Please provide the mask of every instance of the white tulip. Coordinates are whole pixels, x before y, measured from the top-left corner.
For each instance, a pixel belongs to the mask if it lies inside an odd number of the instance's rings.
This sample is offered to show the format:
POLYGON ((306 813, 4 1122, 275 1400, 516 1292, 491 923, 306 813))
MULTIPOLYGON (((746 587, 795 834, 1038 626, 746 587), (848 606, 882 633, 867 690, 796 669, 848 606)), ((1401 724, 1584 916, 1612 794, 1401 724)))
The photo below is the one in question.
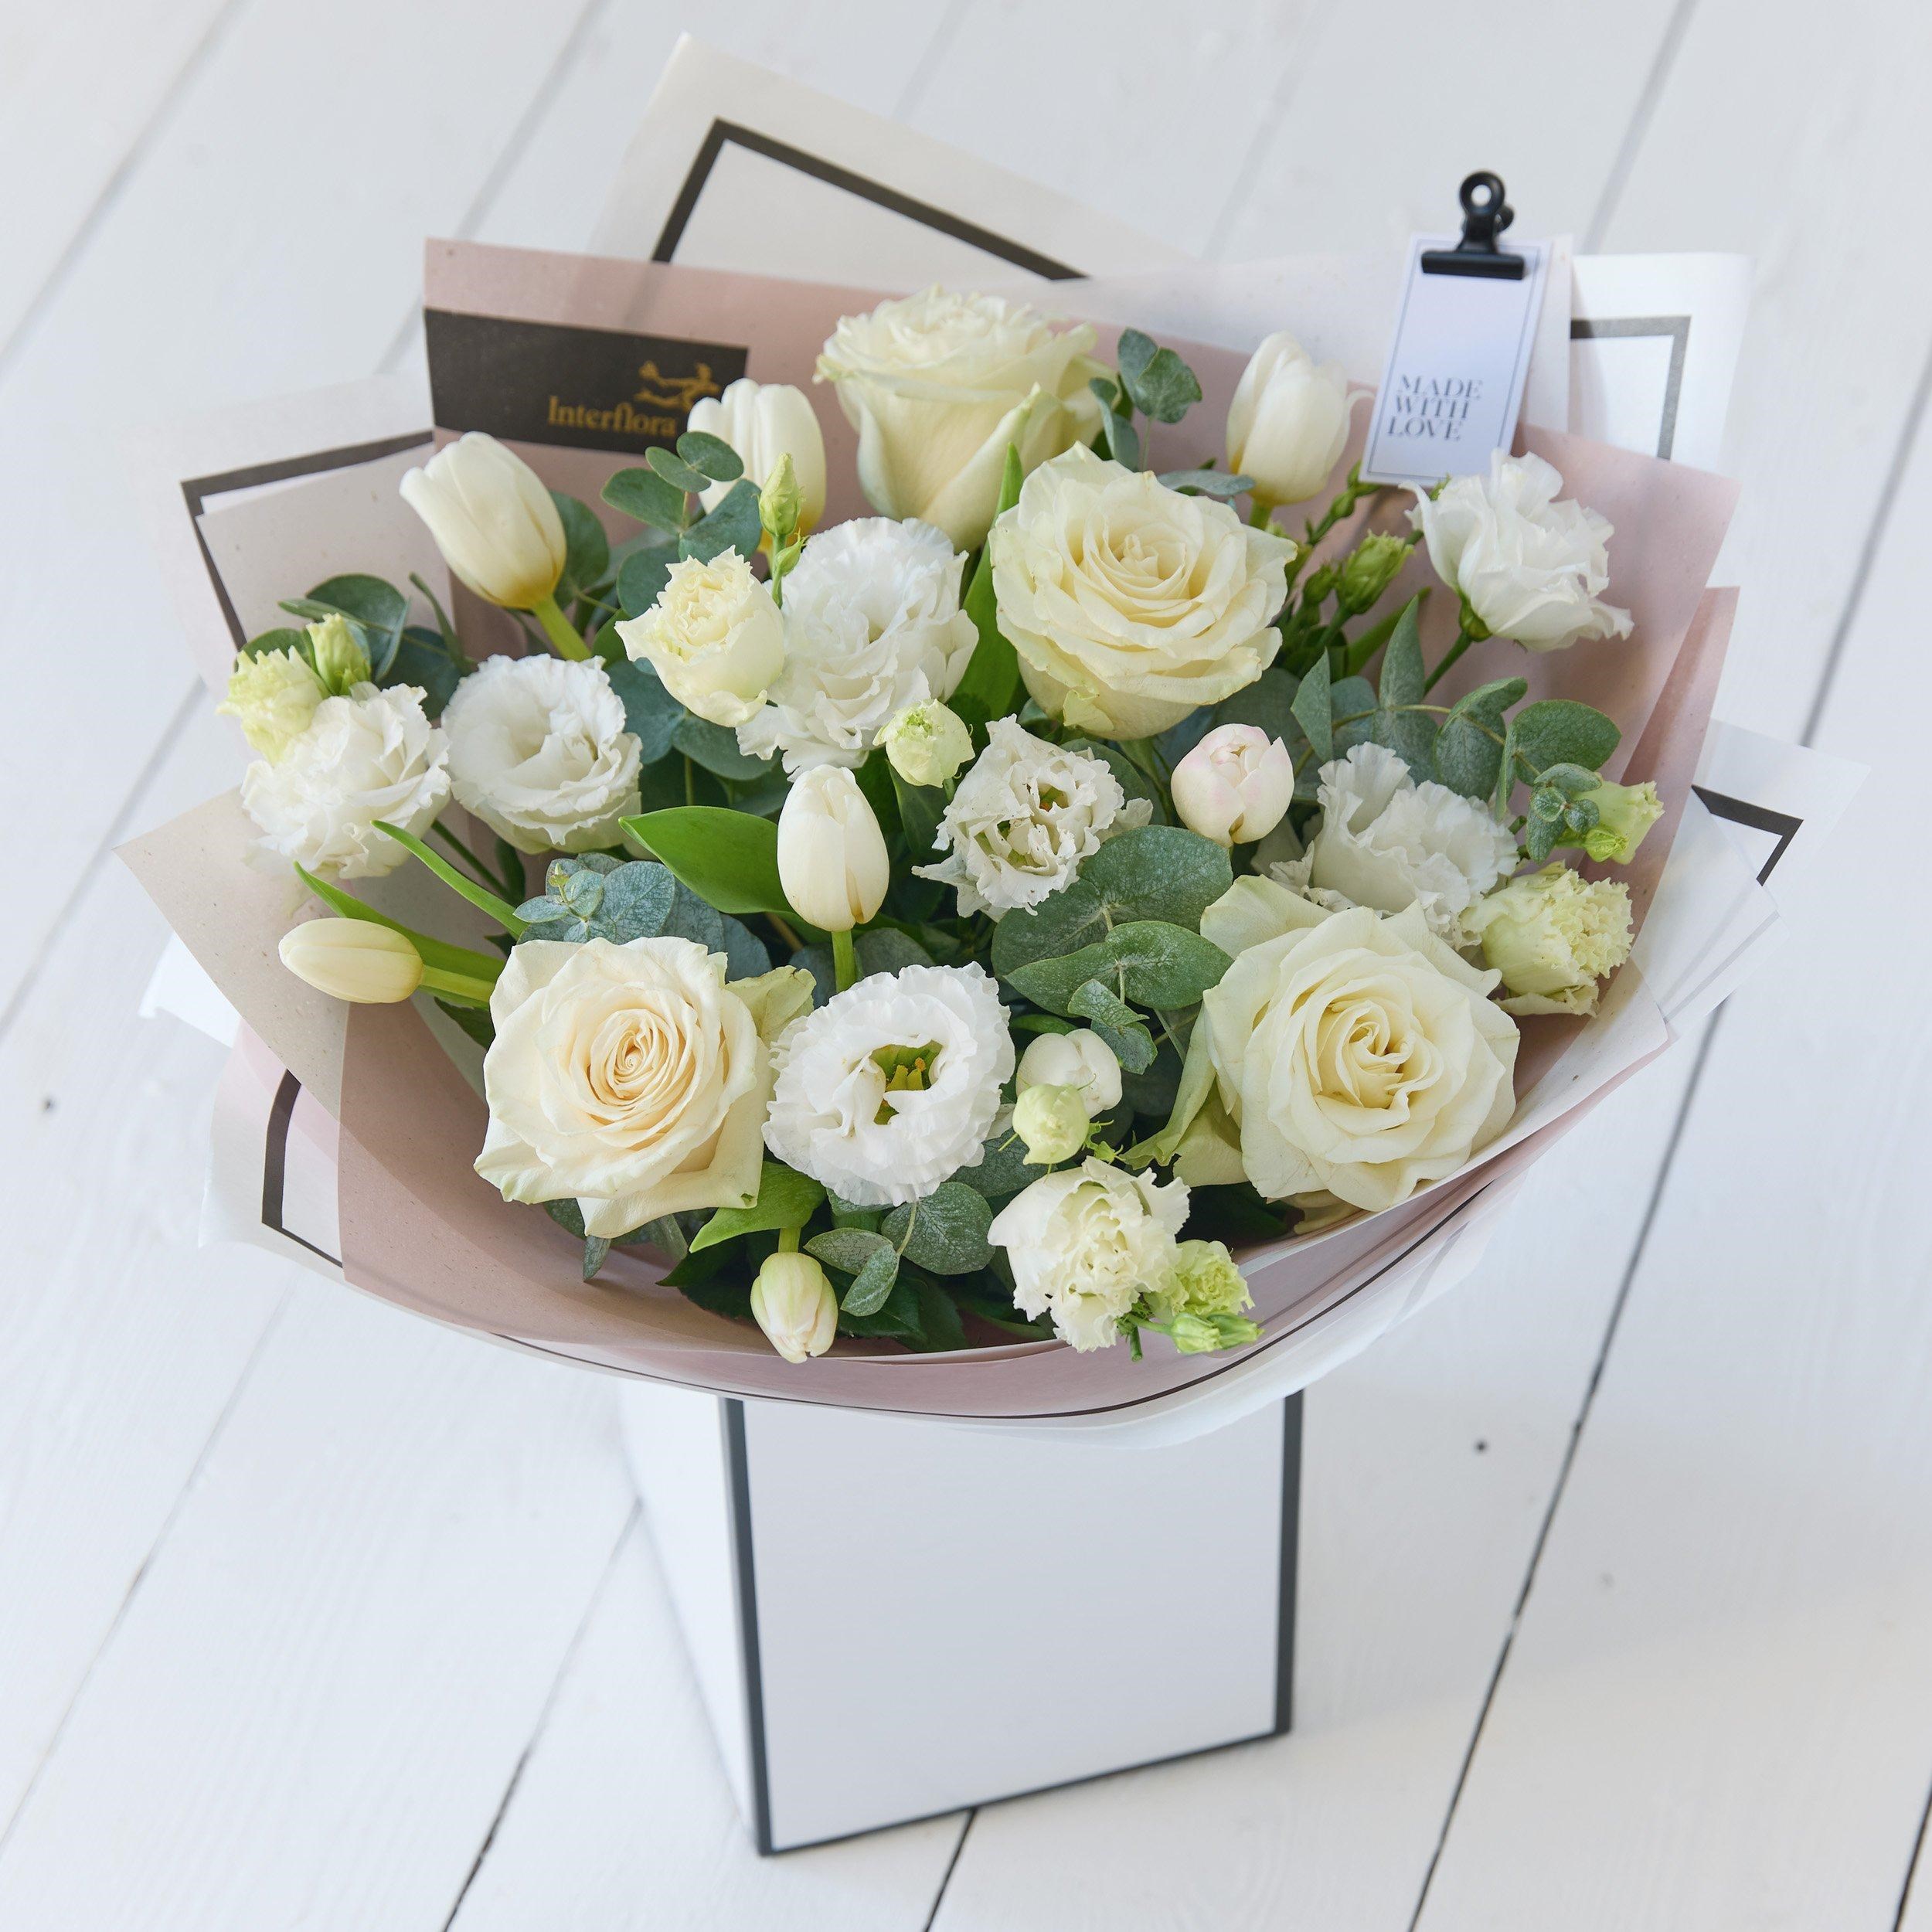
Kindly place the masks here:
MULTIPOLYGON (((760 384, 749 377, 732 382, 718 398, 702 398, 692 406, 687 421, 689 430, 716 436, 730 446, 743 463, 745 475, 761 490, 784 457, 790 455, 800 501, 797 527, 801 534, 810 532, 823 516, 826 494, 826 464, 821 430, 811 404, 801 389, 787 384, 760 384)), ((702 494, 707 510, 720 502, 733 485, 720 482, 702 494)))
POLYGON ((733 728, 756 717, 784 664, 784 625, 768 588, 753 576, 747 561, 729 548, 710 560, 685 559, 671 564, 664 588, 650 611, 614 627, 631 659, 647 661, 672 696, 709 723, 733 728))
POLYGON ((846 933, 876 914, 889 883, 889 861, 878 821, 851 772, 842 766, 815 766, 795 779, 780 814, 776 855, 781 884, 789 903, 801 918, 827 933, 846 933))
POLYGON ((751 1312, 774 1347, 786 1360, 796 1365, 828 1352, 835 1337, 839 1304, 823 1267, 812 1257, 800 1253, 781 1251, 770 1255, 761 1266, 750 1291, 751 1312))
POLYGON ((1257 842, 1281 823, 1292 799, 1295 777, 1292 757, 1282 742, 1254 726, 1232 723, 1210 731, 1180 760, 1172 773, 1171 788, 1175 808, 1187 828, 1225 846, 1257 842))
POLYGON ((468 588, 493 604, 510 609, 533 611, 552 600, 566 562, 566 546, 561 519, 547 488, 526 463, 496 440, 482 432, 470 432, 444 447, 426 466, 409 471, 401 481, 401 495, 427 526, 451 570, 468 588))
POLYGON ((411 941, 400 932, 373 921, 342 917, 317 919, 297 926, 284 935, 277 948, 283 964, 299 978, 332 998, 355 1003, 391 1004, 408 999, 423 981, 423 963, 411 941))
POLYGON ((1016 1093, 1022 1094, 1035 1086, 1065 1086, 1079 1088, 1091 1114, 1105 1113, 1119 1103, 1123 1091, 1121 1063, 1112 1049, 1094 1031, 1084 1029, 1068 1032, 1042 1034, 1033 1040, 1019 1060, 1015 1077, 1016 1093))
POLYGON ((1321 491, 1343 454, 1351 429, 1351 403, 1345 376, 1338 362, 1316 365, 1290 334, 1278 332, 1264 338, 1248 362, 1229 410, 1226 447, 1230 468, 1253 478, 1254 501, 1266 506, 1303 502, 1321 491))

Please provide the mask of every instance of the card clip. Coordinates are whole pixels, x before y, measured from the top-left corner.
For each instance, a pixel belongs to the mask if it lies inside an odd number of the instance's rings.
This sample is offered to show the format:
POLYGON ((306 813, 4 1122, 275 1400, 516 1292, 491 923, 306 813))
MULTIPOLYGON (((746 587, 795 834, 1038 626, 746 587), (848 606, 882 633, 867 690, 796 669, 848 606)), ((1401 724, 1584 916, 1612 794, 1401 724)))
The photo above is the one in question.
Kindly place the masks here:
POLYGON ((1420 255, 1420 269, 1424 273, 1521 281, 1526 272, 1524 257, 1498 249, 1496 237, 1511 224, 1515 215, 1505 200, 1505 185, 1498 175, 1480 170, 1468 176, 1461 185, 1459 196, 1464 214, 1461 240, 1454 250, 1427 250, 1420 255))

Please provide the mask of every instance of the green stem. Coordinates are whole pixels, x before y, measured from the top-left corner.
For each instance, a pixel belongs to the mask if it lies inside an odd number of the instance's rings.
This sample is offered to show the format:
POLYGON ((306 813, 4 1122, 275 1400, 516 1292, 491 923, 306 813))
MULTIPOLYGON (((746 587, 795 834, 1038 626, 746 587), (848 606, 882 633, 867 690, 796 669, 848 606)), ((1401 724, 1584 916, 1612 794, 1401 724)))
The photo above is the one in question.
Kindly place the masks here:
POLYGON ((515 910, 498 896, 470 882, 420 840, 389 823, 376 821, 374 828, 401 844, 447 886, 498 922, 514 938, 521 937, 528 924, 517 916, 515 910))
POLYGON ((488 1009, 495 981, 424 965, 420 981, 421 988, 457 1002, 488 1009))
POLYGON ((1252 501, 1247 521, 1252 527, 1262 529, 1270 529, 1273 506, 1257 501, 1252 501))
POLYGON ((1423 689, 1425 694, 1434 687, 1444 675, 1478 639, 1475 633, 1464 628, 1460 629, 1456 641, 1426 678, 1423 689))
POLYGON ((787 1253, 797 1252, 799 1247, 801 1229, 798 1227, 783 1228, 778 1231, 778 1245, 780 1252, 787 1253))
POLYGON ((501 882, 496 875, 468 845, 440 821, 434 821, 429 828, 431 834, 440 838, 468 863, 479 883, 488 888, 492 888, 501 882))
POLYGON ((592 655, 583 639, 565 617, 553 594, 547 594, 532 607, 532 614, 536 617, 559 655, 567 660, 586 660, 592 655))
POLYGON ((831 936, 834 958, 836 991, 843 992, 855 985, 858 978, 855 943, 852 932, 847 930, 833 932, 831 936))

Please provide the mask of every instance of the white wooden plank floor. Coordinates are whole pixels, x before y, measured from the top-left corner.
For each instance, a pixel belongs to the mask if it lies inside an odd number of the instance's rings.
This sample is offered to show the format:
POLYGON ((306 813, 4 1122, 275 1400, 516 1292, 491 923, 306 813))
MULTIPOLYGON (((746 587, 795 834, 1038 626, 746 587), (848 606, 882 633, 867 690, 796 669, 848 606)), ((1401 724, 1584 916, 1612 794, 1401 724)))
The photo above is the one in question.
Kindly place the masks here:
POLYGON ((533 8, 451 0, 5 0, 0 5, 0 541, 9 739, 0 808, 36 840, 0 967, 0 1925, 9 1932, 674 1927, 1026 1932, 1291 1926, 1321 1932, 1932 1931, 1932 1876, 1913 1883, 1932 1784, 1932 1276, 1920 883, 1882 841, 1924 815, 1883 766, 1840 846, 1848 886, 1700 1039, 1615 1098, 1543 1165, 1481 1277, 1321 1385, 1309 1397, 1297 1732, 1290 1738, 760 1863, 734 1819, 617 1453, 609 1385, 451 1336, 247 1254, 193 1250, 202 1130, 218 1060, 206 1043, 133 1009, 162 930, 107 845, 232 781, 233 750, 196 697, 115 462, 128 426, 206 404, 352 376, 412 352, 418 241, 429 231, 573 246, 678 30, 709 30, 782 70, 1047 179, 1185 248, 1221 257, 1338 246, 1434 223, 1468 167, 1501 169, 1525 224, 1610 247, 1744 249, 1760 274, 1733 425, 1744 497, 1727 564, 1746 588, 1723 708, 1733 719, 1917 774, 1923 527, 1932 512, 1932 268, 1918 206, 1932 172, 1923 94, 1932 17, 1903 0, 1651 0, 1161 5, 1155 0, 750 0, 703 15, 650 0, 533 8))

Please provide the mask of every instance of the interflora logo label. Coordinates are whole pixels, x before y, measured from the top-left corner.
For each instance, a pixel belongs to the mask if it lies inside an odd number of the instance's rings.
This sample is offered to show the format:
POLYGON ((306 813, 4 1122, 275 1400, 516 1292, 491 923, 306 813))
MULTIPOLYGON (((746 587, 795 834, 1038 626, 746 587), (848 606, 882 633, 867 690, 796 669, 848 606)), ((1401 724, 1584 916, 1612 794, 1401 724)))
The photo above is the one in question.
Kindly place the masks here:
POLYGON ((504 439, 628 453, 673 444, 686 427, 691 406, 746 373, 745 347, 433 310, 425 316, 434 415, 437 427, 455 430, 482 430, 504 439))

